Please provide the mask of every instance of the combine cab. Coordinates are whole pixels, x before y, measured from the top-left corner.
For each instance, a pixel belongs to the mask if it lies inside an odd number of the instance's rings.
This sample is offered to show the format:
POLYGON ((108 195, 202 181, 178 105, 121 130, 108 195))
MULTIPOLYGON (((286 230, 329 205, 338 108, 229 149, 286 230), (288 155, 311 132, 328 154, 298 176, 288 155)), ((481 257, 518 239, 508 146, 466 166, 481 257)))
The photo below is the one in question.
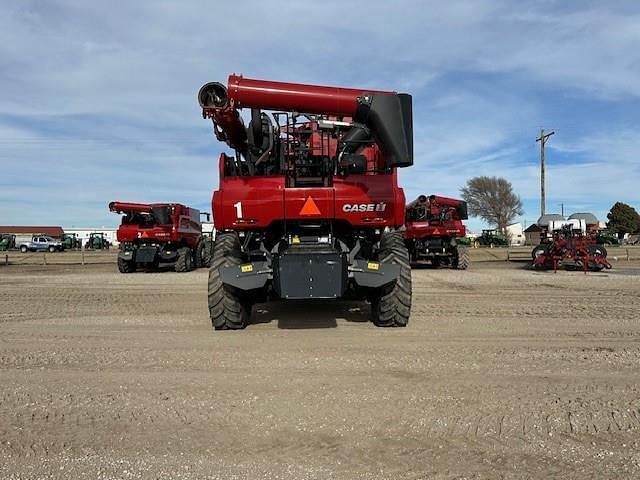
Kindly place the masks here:
POLYGON ((465 201, 433 195, 429 196, 421 195, 415 200, 406 206, 406 223, 403 235, 413 264, 428 263, 436 267, 441 266, 448 266, 459 269, 467 269, 470 263, 468 253, 465 247, 461 245, 458 239, 466 237, 466 228, 462 221, 468 219, 467 206, 465 201))
POLYGON ((537 270, 556 270, 560 267, 569 270, 600 271, 605 268, 610 269, 612 265, 606 260, 607 252, 605 247, 596 243, 596 230, 589 227, 584 218, 579 217, 571 218, 567 220, 549 220, 546 224, 546 228, 543 232, 543 239, 541 244, 534 248, 532 252, 532 267, 537 270))
POLYGON ((203 242, 199 210, 175 203, 141 204, 136 203, 110 202, 109 207, 111 212, 123 214, 122 222, 117 231, 117 238, 120 243, 120 251, 118 255, 118 268, 121 273, 130 273, 142 268, 154 270, 162 263, 173 263, 176 272, 187 272, 206 263, 206 242, 203 242))
POLYGON ((411 95, 392 92, 340 88, 254 80, 231 74, 227 86, 211 82, 201 87, 198 98, 204 117, 213 120, 215 136, 235 151, 235 156, 219 155, 219 189, 214 192, 212 202, 216 234, 210 271, 208 301, 211 320, 215 329, 242 329, 248 324, 253 303, 273 299, 326 299, 345 298, 368 299, 372 307, 372 320, 376 325, 402 327, 408 324, 411 304, 411 276, 408 252, 398 228, 404 224, 405 196, 397 181, 397 168, 413 165, 411 95), (245 127, 240 112, 243 107, 251 110, 249 124, 245 127))

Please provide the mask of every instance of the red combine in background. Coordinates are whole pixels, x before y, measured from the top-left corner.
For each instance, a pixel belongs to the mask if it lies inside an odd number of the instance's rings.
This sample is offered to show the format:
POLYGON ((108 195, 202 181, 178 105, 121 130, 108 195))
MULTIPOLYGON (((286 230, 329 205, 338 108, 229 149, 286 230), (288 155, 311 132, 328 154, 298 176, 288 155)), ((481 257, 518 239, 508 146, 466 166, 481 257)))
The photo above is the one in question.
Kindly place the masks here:
POLYGON ((253 303, 273 299, 329 299, 345 297, 370 300, 372 307, 372 321, 379 326, 406 326, 409 318, 411 303, 411 278, 408 253, 399 229, 404 223, 405 196, 397 181, 396 168, 413 165, 411 95, 392 92, 307 85, 249 79, 231 74, 227 86, 220 83, 208 83, 201 88, 198 98, 204 117, 213 120, 215 136, 235 151, 234 157, 223 153, 219 156, 219 189, 213 193, 212 204, 216 233, 209 279, 208 303, 212 324, 217 329, 238 329, 247 326, 253 303), (246 128, 240 113, 241 108, 249 108, 251 120, 246 128))
POLYGON ((156 269, 160 263, 173 263, 176 272, 186 272, 207 264, 207 246, 203 239, 199 210, 176 203, 161 203, 147 204, 120 202, 110 202, 109 207, 110 211, 123 215, 121 224, 117 231, 117 240, 121 243, 117 261, 119 271, 123 273, 135 272, 137 268, 156 269))
POLYGON ((448 266, 459 269, 467 269, 470 263, 466 247, 460 245, 458 239, 466 237, 466 228, 462 221, 468 219, 467 206, 465 201, 434 195, 426 196, 421 194, 417 199, 406 206, 406 222, 403 234, 413 264, 428 263, 436 267, 441 266, 448 266))

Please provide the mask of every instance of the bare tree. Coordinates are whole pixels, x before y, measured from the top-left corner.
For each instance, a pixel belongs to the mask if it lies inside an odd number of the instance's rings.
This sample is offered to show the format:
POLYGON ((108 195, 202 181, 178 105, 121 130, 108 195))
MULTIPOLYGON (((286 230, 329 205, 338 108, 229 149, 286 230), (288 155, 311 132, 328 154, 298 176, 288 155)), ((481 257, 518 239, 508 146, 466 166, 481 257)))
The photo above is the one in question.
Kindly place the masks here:
POLYGON ((496 177, 479 176, 471 178, 461 190, 462 196, 467 203, 469 212, 472 216, 480 217, 490 224, 497 227, 503 233, 505 233, 507 225, 509 225, 515 217, 523 214, 523 206, 520 197, 513 192, 511 183, 504 178, 496 177))

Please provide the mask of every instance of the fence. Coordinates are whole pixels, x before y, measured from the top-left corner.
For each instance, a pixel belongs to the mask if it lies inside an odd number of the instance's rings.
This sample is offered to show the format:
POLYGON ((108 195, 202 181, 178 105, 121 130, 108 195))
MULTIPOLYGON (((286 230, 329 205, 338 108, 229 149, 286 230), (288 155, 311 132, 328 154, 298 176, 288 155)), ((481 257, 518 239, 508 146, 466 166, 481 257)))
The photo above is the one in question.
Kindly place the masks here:
POLYGON ((1 252, 1 257, 0 265, 4 266, 11 265, 84 265, 107 264, 116 264, 117 249, 113 250, 97 251, 87 251, 83 250, 75 251, 56 252, 52 253, 46 252, 22 253, 18 251, 9 251, 1 252))

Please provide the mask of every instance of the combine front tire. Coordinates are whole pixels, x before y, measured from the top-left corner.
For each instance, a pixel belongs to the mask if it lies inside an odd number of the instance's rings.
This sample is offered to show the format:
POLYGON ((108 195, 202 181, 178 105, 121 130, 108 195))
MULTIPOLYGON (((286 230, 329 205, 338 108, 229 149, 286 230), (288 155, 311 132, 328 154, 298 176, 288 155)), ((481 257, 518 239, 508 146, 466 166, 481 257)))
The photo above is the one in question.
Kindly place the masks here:
POLYGON ((469 267, 470 263, 470 259, 469 254, 467 248, 456 246, 455 249, 452 265, 453 268, 461 270, 465 270, 469 267))
POLYGON ((220 268, 238 265, 242 263, 240 241, 235 233, 219 233, 213 243, 213 249, 208 284, 208 304, 212 325, 216 330, 243 329, 248 324, 250 313, 249 303, 243 300, 236 289, 222 283, 219 274, 220 268))
POLYGON ((372 321, 376 326, 385 327, 405 327, 408 323, 411 307, 411 271, 408 252, 400 233, 387 232, 382 235, 378 257, 379 263, 395 263, 401 266, 400 274, 396 281, 390 285, 382 288, 372 299, 372 321))
POLYGON ((194 252, 194 268, 196 269, 201 268, 204 264, 203 265, 203 260, 204 242, 201 240, 196 246, 194 252))
POLYGON ((118 269, 120 273, 132 273, 136 271, 136 263, 132 261, 129 261, 119 258, 117 260, 118 269))
POLYGON ((211 264, 213 249, 213 238, 206 238, 202 241, 201 262, 203 267, 210 268, 211 264))
POLYGON ((174 267, 176 272, 187 272, 191 271, 193 266, 192 251, 189 247, 183 247, 178 250, 178 257, 175 263, 174 267))

